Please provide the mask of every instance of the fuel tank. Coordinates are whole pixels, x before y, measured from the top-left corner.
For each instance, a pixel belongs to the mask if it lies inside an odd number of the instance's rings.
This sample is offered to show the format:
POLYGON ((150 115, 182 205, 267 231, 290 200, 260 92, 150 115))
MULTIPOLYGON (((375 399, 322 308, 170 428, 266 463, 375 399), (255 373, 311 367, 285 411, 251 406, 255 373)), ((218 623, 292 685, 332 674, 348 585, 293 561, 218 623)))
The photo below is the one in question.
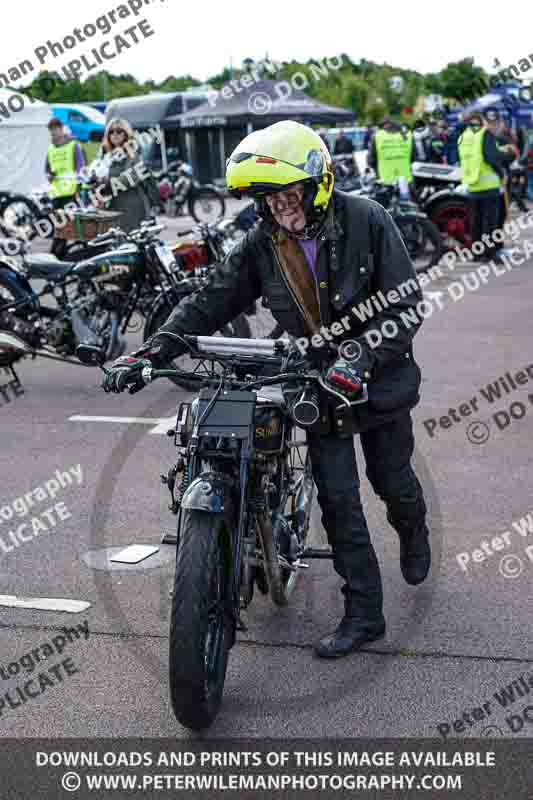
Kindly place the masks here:
POLYGON ((100 282, 121 282, 129 278, 133 279, 142 271, 144 264, 144 256, 134 244, 128 244, 79 262, 70 274, 84 279, 100 282))

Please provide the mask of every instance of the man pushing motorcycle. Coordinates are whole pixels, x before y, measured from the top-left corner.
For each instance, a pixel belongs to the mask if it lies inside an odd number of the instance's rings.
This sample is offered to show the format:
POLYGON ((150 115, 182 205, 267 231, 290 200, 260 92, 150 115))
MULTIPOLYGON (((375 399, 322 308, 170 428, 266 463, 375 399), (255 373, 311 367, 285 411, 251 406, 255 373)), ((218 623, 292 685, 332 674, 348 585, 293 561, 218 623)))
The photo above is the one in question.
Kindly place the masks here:
POLYGON ((181 302, 160 330, 131 355, 116 360, 102 382, 106 392, 136 391, 144 385, 141 374, 148 361, 159 368, 188 350, 182 334, 210 334, 222 328, 261 296, 280 325, 304 347, 306 354, 322 363, 328 383, 351 400, 360 396, 363 383, 368 384, 368 402, 352 406, 348 413, 328 403, 326 392, 320 399, 321 415, 306 434, 322 518, 332 550, 334 568, 343 579, 345 614, 335 631, 317 644, 316 655, 327 658, 343 656, 385 635, 381 574, 360 499, 360 486, 354 448, 354 434, 360 434, 368 478, 376 494, 386 503, 388 520, 400 537, 400 565, 405 580, 413 586, 422 582, 428 574, 431 559, 423 491, 411 465, 414 443, 411 410, 419 401, 420 370, 413 357, 412 340, 421 323, 415 312, 422 295, 408 254, 391 216, 377 202, 334 191, 332 160, 325 144, 311 128, 289 120, 249 134, 227 159, 226 186, 237 196, 254 198, 260 219, 216 269, 210 284, 181 302))

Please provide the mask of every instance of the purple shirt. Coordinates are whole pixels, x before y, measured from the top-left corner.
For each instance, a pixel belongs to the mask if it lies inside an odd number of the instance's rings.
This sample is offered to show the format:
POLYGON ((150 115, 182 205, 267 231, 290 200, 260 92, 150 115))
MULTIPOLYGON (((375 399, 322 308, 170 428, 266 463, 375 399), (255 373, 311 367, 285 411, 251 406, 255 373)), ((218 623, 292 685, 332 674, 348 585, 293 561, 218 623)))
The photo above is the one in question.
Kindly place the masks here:
POLYGON ((316 237, 311 239, 297 239, 298 242, 305 255, 307 261, 315 279, 317 279, 316 272, 317 243, 316 237))

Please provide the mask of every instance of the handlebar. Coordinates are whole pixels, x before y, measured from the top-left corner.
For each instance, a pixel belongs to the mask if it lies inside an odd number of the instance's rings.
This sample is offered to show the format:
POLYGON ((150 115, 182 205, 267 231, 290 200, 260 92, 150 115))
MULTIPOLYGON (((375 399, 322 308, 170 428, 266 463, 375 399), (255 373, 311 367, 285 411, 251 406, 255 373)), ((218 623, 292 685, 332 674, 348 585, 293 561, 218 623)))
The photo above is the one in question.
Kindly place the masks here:
MULTIPOLYGON (((270 365, 275 364, 282 366, 282 362, 290 357, 292 348, 291 342, 286 339, 271 340, 259 339, 243 339, 228 337, 195 336, 186 335, 182 337, 191 348, 190 357, 205 358, 216 360, 240 361, 241 365, 245 368, 247 359, 251 362, 254 358, 270 365)), ((231 381, 235 386, 239 386, 242 390, 283 383, 306 382, 313 381, 319 384, 325 392, 333 396, 348 408, 366 402, 368 398, 367 384, 363 384, 363 393, 360 399, 351 401, 326 383, 321 372, 308 361, 300 359, 291 365, 291 371, 281 372, 273 376, 264 376, 252 381, 231 381)), ((155 369, 151 366, 143 368, 142 377, 145 384, 164 377, 191 378, 198 379, 200 385, 214 380, 193 373, 176 369, 155 369)))
POLYGON ((96 236, 96 237, 88 242, 90 247, 98 247, 107 243, 112 244, 117 240, 138 242, 146 238, 151 238, 162 232, 167 227, 164 225, 147 225, 143 227, 133 230, 128 233, 119 228, 112 228, 105 232, 96 236))

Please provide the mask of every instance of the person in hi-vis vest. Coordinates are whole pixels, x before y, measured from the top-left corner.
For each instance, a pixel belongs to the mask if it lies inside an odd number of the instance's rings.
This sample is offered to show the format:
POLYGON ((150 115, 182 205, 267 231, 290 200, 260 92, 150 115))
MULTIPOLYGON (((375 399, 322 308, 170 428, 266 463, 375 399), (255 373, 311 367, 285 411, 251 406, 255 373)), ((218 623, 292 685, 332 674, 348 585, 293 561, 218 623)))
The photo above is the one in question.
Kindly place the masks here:
MULTIPOLYGON (((60 119, 53 117, 48 124, 51 140, 47 154, 45 169, 46 175, 51 184, 50 194, 55 208, 61 208, 74 200, 78 189, 79 182, 77 176, 85 165, 85 159, 80 143, 68 135, 60 119)), ((51 252, 59 257, 64 254, 65 240, 54 238, 52 244, 51 252)))
POLYGON ((381 127, 377 132, 371 144, 368 159, 368 165, 374 169, 378 175, 379 179, 385 183, 392 183, 403 177, 410 183, 412 180, 411 163, 414 159, 413 134, 410 130, 406 134, 389 119, 385 119, 381 127))
POLYGON ((463 170, 463 181, 467 186, 471 203, 472 215, 472 242, 481 241, 486 247, 478 259, 489 261, 494 259, 499 260, 499 250, 502 245, 493 242, 491 235, 499 226, 501 190, 507 181, 502 163, 503 159, 497 145, 495 137, 481 114, 476 112, 470 116, 467 127, 460 137, 458 142, 460 163, 463 170))

